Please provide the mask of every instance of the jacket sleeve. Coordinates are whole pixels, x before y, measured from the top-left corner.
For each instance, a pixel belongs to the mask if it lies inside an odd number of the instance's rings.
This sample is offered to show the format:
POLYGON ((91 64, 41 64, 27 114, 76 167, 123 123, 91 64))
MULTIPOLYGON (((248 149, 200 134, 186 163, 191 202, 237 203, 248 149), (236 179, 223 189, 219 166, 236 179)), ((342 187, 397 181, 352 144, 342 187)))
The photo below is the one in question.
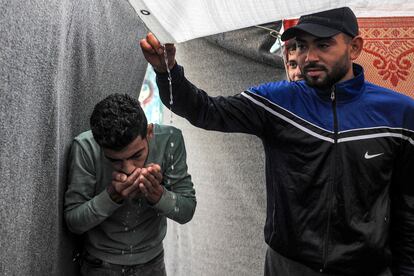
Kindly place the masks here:
POLYGON ((181 133, 178 129, 174 129, 174 134, 168 142, 171 151, 167 151, 162 167, 164 167, 163 172, 163 176, 164 192, 158 203, 153 206, 159 213, 179 223, 184 224, 191 220, 194 214, 196 206, 196 201, 195 192, 191 178, 187 171, 188 169, 186 161, 186 151, 183 137, 181 133))
POLYGON ((122 205, 113 202, 105 189, 95 196, 96 182, 96 176, 93 158, 89 152, 80 143, 75 140, 72 146, 69 158, 68 184, 68 188, 65 194, 64 215, 69 230, 77 234, 81 234, 98 225, 111 215, 115 211, 122 205))
POLYGON ((391 208, 392 215, 391 220, 391 246, 393 258, 393 267, 398 275, 414 275, 414 132, 409 133, 404 133, 405 140, 397 162, 391 189, 391 197, 392 201, 391 208))
MULTIPOLYGON (((259 107, 242 94, 226 97, 221 96, 215 97, 211 97, 204 91, 198 88, 185 78, 183 66, 175 65, 171 71, 172 79, 172 90, 173 98, 172 111, 180 116, 184 117, 192 124, 203 129, 220 131, 225 132, 238 132, 252 134, 262 137, 263 135, 266 117, 263 109, 259 107)), ((168 75, 165 73, 157 73, 157 84, 159 88, 161 101, 168 107, 170 107, 170 94, 168 82, 168 75)))

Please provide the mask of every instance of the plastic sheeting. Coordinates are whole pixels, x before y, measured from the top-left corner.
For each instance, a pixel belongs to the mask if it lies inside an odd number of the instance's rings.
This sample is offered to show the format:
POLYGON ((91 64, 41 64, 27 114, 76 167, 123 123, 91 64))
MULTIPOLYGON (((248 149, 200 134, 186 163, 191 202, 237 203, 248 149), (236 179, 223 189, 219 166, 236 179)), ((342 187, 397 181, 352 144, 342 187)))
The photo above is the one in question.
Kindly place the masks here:
POLYGON ((196 38, 266 23, 288 18, 295 18, 301 15, 345 6, 350 6, 358 17, 371 16, 379 17, 384 16, 414 16, 414 2, 410 0, 318 0, 311 1, 301 0, 186 0, 129 0, 138 14, 149 28, 162 43, 178 43, 196 38))

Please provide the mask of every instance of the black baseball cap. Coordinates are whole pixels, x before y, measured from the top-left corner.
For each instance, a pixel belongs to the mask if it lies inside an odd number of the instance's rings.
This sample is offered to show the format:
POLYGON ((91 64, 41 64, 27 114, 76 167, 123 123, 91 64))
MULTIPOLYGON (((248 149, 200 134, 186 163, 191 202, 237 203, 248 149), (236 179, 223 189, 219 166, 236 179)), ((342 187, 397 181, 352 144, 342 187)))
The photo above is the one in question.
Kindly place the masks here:
POLYGON ((317 37, 324 38, 331 37, 341 32, 354 37, 358 35, 358 25, 356 17, 352 10, 348 7, 342 7, 312 14, 301 16, 296 26, 287 29, 281 36, 281 40, 285 41, 296 37, 298 33, 305 32, 317 37))

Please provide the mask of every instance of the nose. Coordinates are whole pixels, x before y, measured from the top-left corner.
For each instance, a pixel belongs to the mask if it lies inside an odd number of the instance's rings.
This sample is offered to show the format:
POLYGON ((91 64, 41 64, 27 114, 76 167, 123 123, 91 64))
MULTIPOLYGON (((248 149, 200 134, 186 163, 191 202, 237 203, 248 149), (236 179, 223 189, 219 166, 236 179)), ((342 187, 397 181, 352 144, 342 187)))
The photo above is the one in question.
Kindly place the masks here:
POLYGON ((132 161, 133 160, 123 160, 121 166, 120 170, 124 173, 128 175, 132 174, 132 173, 135 169, 135 167, 132 161))
POLYGON ((319 60, 316 50, 315 50, 311 47, 309 47, 308 52, 307 50, 305 62, 315 62, 319 60))
POLYGON ((302 74, 298 65, 297 67, 294 71, 293 76, 293 80, 296 81, 302 80, 303 78, 302 74))

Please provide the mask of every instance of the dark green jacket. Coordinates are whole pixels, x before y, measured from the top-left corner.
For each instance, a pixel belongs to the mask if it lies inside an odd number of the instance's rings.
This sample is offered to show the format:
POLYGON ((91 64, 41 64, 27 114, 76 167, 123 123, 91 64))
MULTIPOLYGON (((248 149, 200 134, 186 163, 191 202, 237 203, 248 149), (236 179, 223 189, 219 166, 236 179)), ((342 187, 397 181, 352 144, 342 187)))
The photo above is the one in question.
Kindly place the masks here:
POLYGON ((105 157, 101 148, 94 139, 91 131, 84 132, 75 138, 70 152, 68 187, 65 196, 64 212, 67 225, 72 232, 79 234, 85 234, 85 249, 94 256, 111 263, 128 265, 145 263, 158 255, 163 250, 162 241, 166 233, 166 217, 183 224, 190 221, 194 213, 196 205, 195 193, 191 177, 187 172, 186 153, 183 137, 180 130, 169 126, 154 125, 154 135, 149 141, 149 152, 146 164, 155 163, 161 166, 163 177, 164 194, 156 205, 150 206, 144 198, 127 199, 121 205, 113 202, 106 191, 106 187, 111 184, 112 165, 105 157))

